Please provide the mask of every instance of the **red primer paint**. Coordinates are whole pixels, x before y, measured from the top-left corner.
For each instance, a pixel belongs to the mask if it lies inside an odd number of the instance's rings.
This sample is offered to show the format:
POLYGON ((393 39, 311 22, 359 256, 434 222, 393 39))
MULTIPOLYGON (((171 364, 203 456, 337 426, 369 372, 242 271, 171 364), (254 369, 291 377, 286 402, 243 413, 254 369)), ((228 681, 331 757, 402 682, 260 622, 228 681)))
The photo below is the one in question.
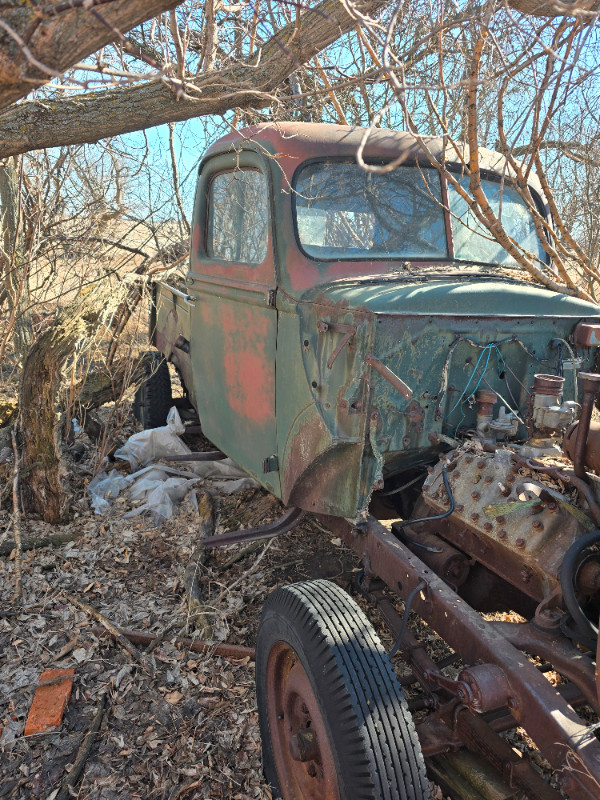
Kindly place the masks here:
POLYGON ((224 350, 224 367, 228 401, 233 411, 257 425, 265 426, 272 421, 274 414, 274 377, 273 366, 265 353, 265 344, 269 331, 269 321, 248 309, 239 308, 237 316, 231 308, 223 308, 221 316, 221 328, 225 333, 224 350))

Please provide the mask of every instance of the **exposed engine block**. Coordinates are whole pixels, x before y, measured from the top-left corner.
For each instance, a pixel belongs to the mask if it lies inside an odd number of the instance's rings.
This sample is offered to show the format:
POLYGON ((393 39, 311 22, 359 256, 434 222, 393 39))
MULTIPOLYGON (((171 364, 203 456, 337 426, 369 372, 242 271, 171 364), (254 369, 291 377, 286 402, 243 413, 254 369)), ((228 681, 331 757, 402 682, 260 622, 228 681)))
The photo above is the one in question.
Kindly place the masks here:
POLYGON ((594 526, 585 513, 571 503, 568 497, 548 488, 545 484, 531 476, 531 471, 520 467, 515 462, 515 452, 500 448, 495 453, 458 451, 450 455, 450 464, 440 460, 424 484, 423 495, 432 515, 445 513, 451 502, 445 487, 442 473, 446 470, 454 502, 454 513, 435 523, 440 536, 539 602, 559 586, 559 570, 565 553, 577 538, 594 526))

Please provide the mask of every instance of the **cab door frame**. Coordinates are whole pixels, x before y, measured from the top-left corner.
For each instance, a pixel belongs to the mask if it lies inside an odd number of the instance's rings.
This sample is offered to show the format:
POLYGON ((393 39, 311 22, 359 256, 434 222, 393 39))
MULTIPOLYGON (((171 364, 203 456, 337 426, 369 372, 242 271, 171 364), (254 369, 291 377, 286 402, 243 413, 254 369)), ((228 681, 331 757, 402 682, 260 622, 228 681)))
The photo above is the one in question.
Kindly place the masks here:
POLYGON ((273 192, 271 170, 267 158, 251 149, 211 155, 200 166, 194 206, 190 266, 187 281, 190 293, 193 297, 191 354, 193 365, 193 381, 200 419, 205 435, 275 495, 280 496, 281 490, 277 454, 275 407, 277 328, 278 324, 276 302, 277 276, 274 245, 273 192), (266 178, 268 215, 266 255, 259 264, 236 262, 208 255, 209 200, 212 182, 217 175, 238 170, 257 170, 266 178))

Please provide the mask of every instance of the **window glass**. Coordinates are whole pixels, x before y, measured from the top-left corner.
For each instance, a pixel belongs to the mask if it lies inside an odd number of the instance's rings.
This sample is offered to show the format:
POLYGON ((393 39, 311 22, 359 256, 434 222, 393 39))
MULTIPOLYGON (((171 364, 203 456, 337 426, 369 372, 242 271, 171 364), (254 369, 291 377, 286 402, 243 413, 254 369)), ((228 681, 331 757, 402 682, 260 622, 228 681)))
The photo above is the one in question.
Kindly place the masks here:
POLYGON ((401 167, 389 173, 380 174, 365 172, 357 164, 340 162, 321 162, 307 165, 301 170, 295 185, 295 203, 298 238, 305 252, 314 258, 335 259, 444 258, 448 255, 439 176, 436 170, 413 167, 401 167))
POLYGON ((260 171, 247 169, 238 169, 216 175, 211 182, 209 192, 209 210, 207 248, 209 256, 233 262, 252 264, 262 263, 266 255, 268 238, 268 191, 266 178, 260 171))
MULTIPOLYGON (((463 260, 514 266, 516 262, 503 247, 494 240, 491 234, 477 219, 463 198, 449 185, 449 206, 451 211, 455 258, 463 260)), ((507 234, 525 250, 534 253, 544 264, 547 258, 535 230, 533 219, 527 206, 513 186, 490 180, 482 180, 482 188, 495 215, 500 219, 507 234)), ((461 184, 468 193, 469 178, 463 178, 461 184)))

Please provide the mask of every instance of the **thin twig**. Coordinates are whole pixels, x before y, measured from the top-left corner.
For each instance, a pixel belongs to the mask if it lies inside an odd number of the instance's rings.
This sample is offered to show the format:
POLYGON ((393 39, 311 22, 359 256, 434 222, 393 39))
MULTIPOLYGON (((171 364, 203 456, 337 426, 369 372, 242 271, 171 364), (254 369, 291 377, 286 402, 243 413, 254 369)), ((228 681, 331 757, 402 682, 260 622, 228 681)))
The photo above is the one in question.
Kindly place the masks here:
POLYGON ((63 596, 71 603, 79 608, 102 624, 102 625, 115 639, 142 667, 149 675, 154 676, 154 671, 152 667, 136 647, 126 638, 122 634, 116 626, 112 623, 100 612, 87 603, 63 591, 63 596))
MULTIPOLYGON (((217 643, 200 640, 181 637, 177 637, 167 640, 180 649, 187 649, 197 653, 209 653, 213 655, 236 660, 246 658, 255 659, 255 649, 241 645, 235 645, 227 643, 217 643)), ((141 645, 149 645, 157 639, 162 640, 162 636, 156 636, 142 632, 121 629, 120 633, 131 641, 141 645)), ((102 634, 102 629, 93 626, 92 631, 96 636, 102 634)))
POLYGON ((18 451, 14 429, 11 429, 11 436, 14 461, 13 472, 13 484, 12 488, 13 500, 13 527, 15 547, 14 572, 15 576, 15 584, 13 598, 15 603, 21 601, 22 597, 22 550, 20 520, 20 513, 18 492, 19 462, 18 451))
POLYGON ((254 552, 261 548, 262 542, 260 541, 255 541, 247 547, 235 553, 226 561, 215 569, 219 573, 226 571, 232 566, 254 552))
POLYGON ((231 584, 224 588, 215 601, 213 601, 213 605, 217 606, 224 597, 225 595, 229 593, 247 577, 255 571, 270 548, 275 541, 274 537, 266 543, 262 551, 258 557, 248 569, 231 584))
POLYGON ((97 705, 94 717, 90 725, 84 734, 72 767, 70 771, 63 781, 62 786, 55 800, 68 800, 72 796, 71 791, 77 783, 82 773, 103 720, 106 706, 106 695, 102 694, 97 705))

